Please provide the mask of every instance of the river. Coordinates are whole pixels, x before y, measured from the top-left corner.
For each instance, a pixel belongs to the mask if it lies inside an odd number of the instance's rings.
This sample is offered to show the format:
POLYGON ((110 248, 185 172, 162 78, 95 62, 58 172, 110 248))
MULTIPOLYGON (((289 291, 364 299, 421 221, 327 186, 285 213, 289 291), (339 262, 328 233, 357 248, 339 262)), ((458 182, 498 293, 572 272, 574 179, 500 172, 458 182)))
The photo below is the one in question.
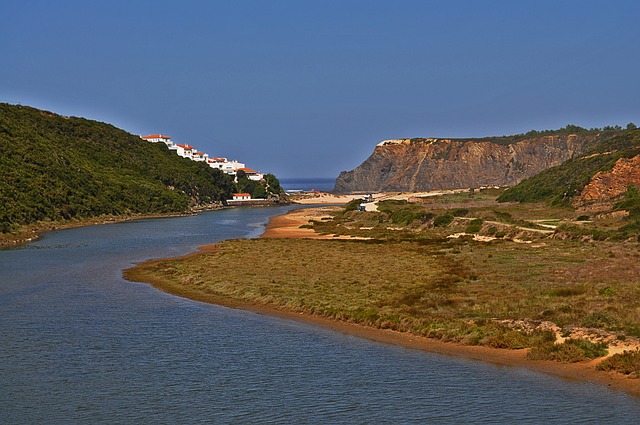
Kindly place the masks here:
MULTIPOLYGON (((286 207, 233 209, 203 213, 197 216, 146 220, 94 226, 47 233, 41 239, 19 248, 0 251, 0 424, 261 423, 311 424, 328 423, 636 423, 640 413, 640 399, 595 384, 564 380, 520 368, 498 366, 382 344, 298 322, 186 300, 160 292, 147 285, 128 282, 120 277, 123 269, 145 259, 181 255, 194 250, 197 246, 225 239, 259 236, 271 215, 285 212, 286 207)), ((247 254, 247 262, 258 260, 247 254)))

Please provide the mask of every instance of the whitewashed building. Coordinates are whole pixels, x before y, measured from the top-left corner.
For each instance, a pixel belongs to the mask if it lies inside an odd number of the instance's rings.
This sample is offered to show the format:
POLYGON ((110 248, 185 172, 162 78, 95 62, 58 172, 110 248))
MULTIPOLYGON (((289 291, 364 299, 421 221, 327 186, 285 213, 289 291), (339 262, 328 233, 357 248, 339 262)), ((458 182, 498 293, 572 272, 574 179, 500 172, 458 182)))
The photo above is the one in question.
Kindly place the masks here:
POLYGON ((195 150, 196 149, 192 146, 187 144, 177 144, 173 145, 173 147, 176 151, 177 155, 178 155, 185 158, 192 159, 193 159, 193 154, 195 150))
POLYGON ((192 153, 192 155, 191 159, 194 161, 205 162, 209 159, 209 155, 206 153, 194 150, 192 153))
POLYGON ((210 167, 218 169, 226 173, 226 174, 235 175, 237 170, 245 167, 245 163, 240 163, 236 160, 230 161, 226 158, 222 157, 215 157, 211 158, 207 161, 210 167))
POLYGON ((242 167, 237 169, 237 171, 243 171, 249 180, 259 181, 263 179, 264 175, 251 168, 242 167))
POLYGON ((242 201, 251 200, 251 195, 248 193, 233 193, 233 201, 242 201))
POLYGON ((210 158, 208 154, 195 149, 195 147, 188 144, 179 144, 173 143, 169 136, 161 134, 152 134, 145 136, 140 136, 143 140, 154 143, 165 143, 170 150, 175 151, 177 155, 194 161, 205 162, 212 168, 218 169, 227 174, 235 176, 239 170, 244 171, 247 177, 251 180, 259 181, 264 179, 264 175, 252 169, 246 167, 246 163, 241 163, 236 160, 229 161, 226 157, 216 157, 210 158))
POLYGON ((173 142, 171 141, 170 136, 165 135, 161 134, 150 134, 152 135, 143 136, 139 136, 144 140, 145 140, 149 142, 158 143, 160 142, 164 143, 169 147, 173 146, 173 142))

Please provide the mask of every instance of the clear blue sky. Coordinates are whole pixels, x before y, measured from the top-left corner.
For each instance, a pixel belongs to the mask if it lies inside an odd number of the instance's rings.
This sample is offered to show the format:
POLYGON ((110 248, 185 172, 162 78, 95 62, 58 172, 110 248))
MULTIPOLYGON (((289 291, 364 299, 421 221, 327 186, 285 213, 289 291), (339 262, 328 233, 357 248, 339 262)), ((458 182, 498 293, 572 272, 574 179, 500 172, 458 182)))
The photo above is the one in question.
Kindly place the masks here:
POLYGON ((636 0, 484 0, 377 1, 373 0, 138 1, 0 0, 0 102, 29 105, 66 115, 81 116, 111 123, 135 134, 163 132, 178 142, 190 143, 214 156, 242 159, 249 166, 284 177, 332 177, 361 163, 381 139, 409 137, 474 137, 509 134, 561 127, 569 123, 589 127, 640 122, 640 2, 636 0))

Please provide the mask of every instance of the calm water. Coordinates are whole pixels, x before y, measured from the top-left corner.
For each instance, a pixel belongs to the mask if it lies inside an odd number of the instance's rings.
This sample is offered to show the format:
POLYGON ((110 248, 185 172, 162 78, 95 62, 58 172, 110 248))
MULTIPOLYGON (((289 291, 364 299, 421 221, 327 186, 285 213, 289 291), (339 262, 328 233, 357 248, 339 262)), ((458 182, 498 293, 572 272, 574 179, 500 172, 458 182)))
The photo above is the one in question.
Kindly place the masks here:
POLYGON ((318 191, 329 192, 333 190, 335 185, 335 178, 302 178, 288 179, 284 178, 280 180, 281 186, 287 191, 310 191, 314 190, 318 191))
POLYGON ((148 258, 179 255, 193 250, 198 245, 228 238, 257 236, 270 216, 285 210, 258 208, 217 211, 193 217, 148 220, 54 232, 20 249, 0 251, 0 424, 67 423, 347 423, 636 423, 640 414, 640 400, 593 384, 566 381, 524 370, 457 359, 382 344, 286 320, 194 302, 167 295, 148 286, 126 282, 121 277, 121 269, 148 258))

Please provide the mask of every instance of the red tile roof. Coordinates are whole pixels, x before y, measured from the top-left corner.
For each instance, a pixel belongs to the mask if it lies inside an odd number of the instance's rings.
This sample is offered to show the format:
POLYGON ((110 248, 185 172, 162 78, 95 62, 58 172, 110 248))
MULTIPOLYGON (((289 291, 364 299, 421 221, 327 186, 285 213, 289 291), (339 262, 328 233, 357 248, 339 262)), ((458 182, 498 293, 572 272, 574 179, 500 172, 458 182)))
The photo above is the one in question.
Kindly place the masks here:
POLYGON ((170 139, 170 136, 159 134, 150 134, 152 135, 142 136, 140 137, 143 139, 152 139, 161 138, 170 139))
POLYGON ((236 197, 247 197, 248 195, 248 197, 252 196, 248 193, 234 193, 233 196, 236 197))
POLYGON ((256 173, 256 170, 249 168, 240 168, 237 170, 241 170, 245 172, 246 173, 256 173))

